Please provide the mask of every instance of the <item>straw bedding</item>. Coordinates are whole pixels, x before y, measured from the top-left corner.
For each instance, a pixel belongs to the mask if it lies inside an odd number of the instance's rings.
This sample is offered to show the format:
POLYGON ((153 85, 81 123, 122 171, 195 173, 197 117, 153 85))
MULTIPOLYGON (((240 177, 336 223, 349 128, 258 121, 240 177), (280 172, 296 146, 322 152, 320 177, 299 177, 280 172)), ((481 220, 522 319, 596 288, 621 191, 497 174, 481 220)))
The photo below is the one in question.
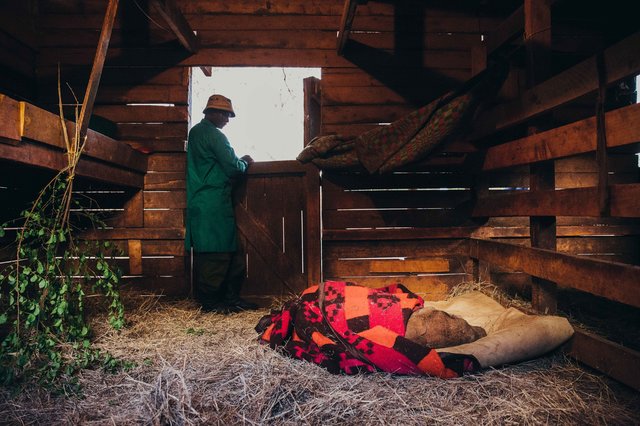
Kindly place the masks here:
POLYGON ((640 424, 639 395, 588 371, 557 354, 513 366, 486 370, 457 379, 445 380, 436 378, 399 376, 382 373, 349 376, 332 374, 313 364, 289 358, 258 343, 254 327, 267 310, 229 315, 202 313, 191 301, 166 301, 158 296, 127 295, 129 326, 119 334, 99 325, 100 314, 96 315, 95 340, 98 346, 136 364, 134 368, 114 374, 88 369, 81 373, 82 395, 54 395, 41 388, 28 388, 18 396, 0 388, 0 424, 178 424, 311 424, 403 424, 407 425, 442 424, 640 424))

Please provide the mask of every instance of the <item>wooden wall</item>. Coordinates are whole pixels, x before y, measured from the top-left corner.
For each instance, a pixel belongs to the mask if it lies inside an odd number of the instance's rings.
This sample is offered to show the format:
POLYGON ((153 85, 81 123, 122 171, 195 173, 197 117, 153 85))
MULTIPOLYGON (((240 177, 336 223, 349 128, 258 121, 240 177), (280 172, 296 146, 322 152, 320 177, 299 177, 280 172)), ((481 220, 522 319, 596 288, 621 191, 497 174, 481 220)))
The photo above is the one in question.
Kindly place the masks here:
MULTIPOLYGON (((153 288, 178 293, 187 291, 184 253, 178 243, 184 233, 184 142, 186 138, 189 66, 310 66, 323 68, 321 132, 328 133, 339 131, 354 134, 379 123, 392 121, 470 77, 472 48, 480 41, 480 34, 498 22, 495 15, 504 11, 480 10, 473 17, 463 11, 440 6, 429 9, 372 2, 359 7, 350 42, 343 58, 335 53, 336 33, 343 10, 343 1, 267 2, 248 0, 234 2, 178 1, 179 7, 198 36, 201 46, 197 53, 191 55, 179 45, 163 20, 146 1, 121 2, 94 113, 108 121, 95 118, 91 125, 149 154, 148 168, 144 190, 129 201, 122 219, 112 221, 114 229, 95 235, 124 241, 123 247, 134 249, 141 260, 132 260, 130 274, 143 282, 150 281, 153 288), (412 80, 417 78, 422 82, 419 92, 412 80)), ((61 66, 62 81, 81 98, 106 4, 97 0, 82 1, 42 0, 38 2, 37 28, 40 33, 40 51, 37 57, 39 104, 54 109, 57 97, 57 64, 61 66)), ((65 88, 65 103, 74 104, 73 95, 65 88)))

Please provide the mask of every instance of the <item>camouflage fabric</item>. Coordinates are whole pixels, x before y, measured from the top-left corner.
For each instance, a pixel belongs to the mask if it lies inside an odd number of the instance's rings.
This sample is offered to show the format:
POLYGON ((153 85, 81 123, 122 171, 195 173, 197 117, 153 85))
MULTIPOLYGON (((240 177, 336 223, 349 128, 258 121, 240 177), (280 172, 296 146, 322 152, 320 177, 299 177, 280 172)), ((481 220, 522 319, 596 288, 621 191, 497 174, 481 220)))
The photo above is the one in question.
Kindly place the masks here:
POLYGON ((319 167, 329 169, 349 169, 364 168, 370 173, 385 173, 397 170, 406 165, 425 159, 435 148, 444 142, 458 136, 470 127, 470 122, 481 103, 491 101, 506 78, 508 68, 505 64, 499 63, 486 70, 469 81, 458 90, 446 94, 387 126, 381 126, 351 139, 336 135, 328 135, 315 138, 300 154, 297 159, 304 163, 311 161, 319 167))

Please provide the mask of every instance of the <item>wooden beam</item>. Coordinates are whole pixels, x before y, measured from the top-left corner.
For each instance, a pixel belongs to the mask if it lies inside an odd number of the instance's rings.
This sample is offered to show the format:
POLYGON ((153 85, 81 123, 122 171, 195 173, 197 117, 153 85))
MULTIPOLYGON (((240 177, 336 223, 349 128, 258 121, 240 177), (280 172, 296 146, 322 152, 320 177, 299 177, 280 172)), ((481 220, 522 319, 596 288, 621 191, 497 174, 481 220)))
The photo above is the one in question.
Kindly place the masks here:
POLYGON ((565 347, 565 351, 568 355, 585 364, 634 389, 640 392, 640 369, 631 367, 640 365, 640 352, 631 349, 615 343, 581 329, 576 329, 575 334, 565 347))
POLYGON ((208 77, 211 77, 212 75, 212 67, 210 66, 201 66, 200 68, 204 75, 208 77))
POLYGON ((83 141, 87 131, 98 89, 105 61, 118 6, 118 0, 109 0, 102 27, 98 45, 93 62, 93 64, 78 120, 79 135, 80 141, 83 141))
POLYGON ((169 26, 180 42, 190 53, 196 53, 199 49, 200 45, 198 39, 194 33, 186 19, 176 4, 175 0, 151 0, 151 3, 169 26))
POLYGON ((307 285, 310 286, 317 284, 323 279, 321 270, 322 260, 322 254, 321 241, 322 237, 321 224, 321 215, 320 176, 319 170, 310 163, 305 166, 306 171, 304 179, 305 212, 304 215, 304 233, 305 267, 307 278, 307 285))
MULTIPOLYGON (((548 78, 551 61, 551 14, 550 5, 548 1, 525 0, 523 5, 524 13, 524 38, 526 58, 527 87, 532 87, 548 78)), ((531 246, 551 250, 556 250, 556 219, 553 215, 547 216, 532 215, 530 219, 530 236, 531 246)), ((556 283, 536 277, 532 277, 532 306, 538 311, 548 313, 555 313, 557 308, 556 293, 556 283)), ((532 191, 547 190, 555 190, 555 169, 553 161, 536 162, 530 165, 529 185, 532 191)), ((530 123, 527 130, 528 134, 535 134, 549 127, 550 117, 540 117, 530 123)))
MULTIPOLYGON (((85 148, 83 152, 83 156, 95 158, 112 164, 116 166, 142 172, 147 172, 147 156, 133 149, 124 143, 115 140, 92 130, 88 130, 85 148)), ((30 104, 24 104, 24 123, 22 131, 22 137, 29 139, 61 149, 65 149, 60 120, 56 115, 30 104)), ((74 134, 75 124, 67 120, 66 124, 69 134, 74 134)))
POLYGON ((486 42, 487 54, 490 55, 503 45, 510 42, 517 37, 521 35, 524 29, 524 8, 522 5, 511 14, 511 15, 498 25, 494 31, 486 35, 486 42))
POLYGON ((346 44, 349 36, 355 15, 356 9, 358 4, 358 0, 345 0, 341 20, 340 25, 337 36, 337 55, 342 56, 346 44))
MULTIPOLYGON (((473 209, 472 217, 495 217, 500 216, 505 217, 528 216, 555 216, 600 217, 600 212, 597 195, 597 187, 556 190, 526 191, 518 191, 496 196, 490 196, 479 199, 473 209)), ((627 217, 636 218, 640 216, 640 184, 619 184, 610 186, 610 205, 612 217, 627 217)))
POLYGON ((0 94, 0 142, 12 144, 14 145, 19 143, 22 137, 24 122, 24 103, 17 101, 2 94, 0 94))
POLYGON ((593 259, 561 253, 551 250, 521 246, 489 240, 470 239, 470 257, 516 272, 522 272, 572 288, 636 307, 640 307, 640 267, 632 265, 593 259))
MULTIPOLYGON (((595 151, 597 144, 597 131, 596 119, 592 117, 547 131, 535 134, 507 143, 487 148, 483 157, 482 171, 486 171, 560 158, 595 151)), ((640 104, 634 104, 606 113, 606 141, 609 148, 633 144, 640 141, 640 104)))
MULTIPOLYGON (((517 124, 597 90, 599 86, 595 56, 594 56, 526 91, 519 99, 501 104, 483 114, 476 120, 477 126, 469 139, 478 139, 494 132, 517 124)), ((640 33, 636 33, 606 49, 604 53, 604 57, 607 74, 607 85, 623 78, 640 73, 640 55, 637 55, 637 47, 640 43, 640 33)))
MULTIPOLYGON (((51 148, 44 145, 24 141, 19 145, 15 146, 7 144, 0 144, 0 158, 21 164, 58 171, 62 170, 68 164, 65 153, 60 150, 51 148)), ((95 180, 112 184, 136 188, 142 188, 144 180, 144 174, 116 167, 83 156, 76 167, 76 173, 78 176, 85 177, 95 180)))
POLYGON ((448 259, 406 259, 404 260, 372 260, 369 264, 369 272, 374 273, 427 273, 450 272, 450 265, 448 259))
POLYGON ((598 95, 596 105, 597 138, 596 159, 598 166, 598 194, 597 194, 600 212, 601 217, 608 215, 610 196, 608 185, 608 169, 607 164, 608 160, 607 149, 607 130, 605 108, 607 87, 606 80, 606 69, 603 55, 599 52, 596 56, 596 63, 598 74, 598 95))

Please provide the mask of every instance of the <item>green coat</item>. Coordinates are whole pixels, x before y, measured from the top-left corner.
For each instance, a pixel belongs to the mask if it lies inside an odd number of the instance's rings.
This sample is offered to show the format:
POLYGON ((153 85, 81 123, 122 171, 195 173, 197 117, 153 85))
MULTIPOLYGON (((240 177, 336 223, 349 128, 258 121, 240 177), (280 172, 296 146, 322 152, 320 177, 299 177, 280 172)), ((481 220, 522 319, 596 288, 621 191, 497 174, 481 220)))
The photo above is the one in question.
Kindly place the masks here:
POLYGON ((188 138, 186 180, 187 190, 187 208, 185 246, 188 251, 192 246, 196 252, 232 252, 237 250, 237 234, 231 194, 233 178, 246 172, 247 163, 237 157, 226 136, 208 120, 203 119, 190 130, 188 138))

